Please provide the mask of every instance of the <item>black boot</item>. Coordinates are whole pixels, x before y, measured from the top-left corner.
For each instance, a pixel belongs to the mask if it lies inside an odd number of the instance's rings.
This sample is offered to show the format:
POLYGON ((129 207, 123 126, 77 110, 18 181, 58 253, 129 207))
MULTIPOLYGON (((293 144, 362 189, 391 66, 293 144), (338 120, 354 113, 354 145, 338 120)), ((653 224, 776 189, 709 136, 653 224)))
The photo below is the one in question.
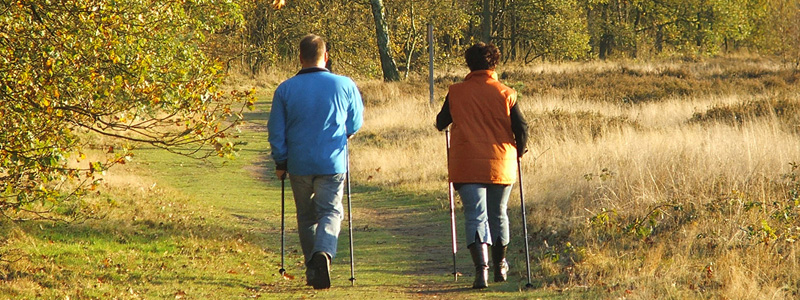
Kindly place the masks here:
POLYGON ((509 267, 506 259, 507 245, 501 245, 498 243, 492 246, 492 258, 494 274, 494 282, 503 282, 507 280, 507 274, 509 267))
POLYGON ((474 243, 467 247, 469 248, 476 271, 475 276, 475 280, 472 288, 477 289, 488 288, 488 245, 485 243, 474 243))

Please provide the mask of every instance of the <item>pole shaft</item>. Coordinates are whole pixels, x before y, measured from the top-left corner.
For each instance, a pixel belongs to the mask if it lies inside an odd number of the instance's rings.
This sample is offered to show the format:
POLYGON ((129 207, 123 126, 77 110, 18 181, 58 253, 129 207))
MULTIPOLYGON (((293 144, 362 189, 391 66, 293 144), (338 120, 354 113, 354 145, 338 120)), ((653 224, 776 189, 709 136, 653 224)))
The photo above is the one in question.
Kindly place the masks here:
POLYGON ((446 137, 447 153, 448 175, 448 194, 450 210, 450 219, 451 239, 452 247, 453 269, 454 281, 457 281, 458 277, 456 258, 457 248, 456 227, 455 212, 454 191, 454 187, 452 183, 449 178, 450 150, 450 131, 446 129, 445 133, 446 137))
POLYGON ((285 178, 281 178, 281 268, 279 272, 282 276, 285 271, 285 254, 284 256, 285 250, 285 178))
POLYGON ((527 273, 527 287, 532 286, 531 279, 530 258, 527 225, 526 211, 523 188, 523 176, 521 164, 521 158, 517 157, 519 181, 520 193, 521 208, 522 212, 523 231, 525 246, 526 263, 527 273))
POLYGON ((349 146, 350 145, 346 144, 345 154, 346 160, 346 171, 347 191, 348 221, 349 240, 350 256, 350 262, 351 276, 350 281, 353 287, 355 283, 355 273, 353 245, 353 229, 352 216, 351 193, 351 178, 350 174, 349 153, 349 146))

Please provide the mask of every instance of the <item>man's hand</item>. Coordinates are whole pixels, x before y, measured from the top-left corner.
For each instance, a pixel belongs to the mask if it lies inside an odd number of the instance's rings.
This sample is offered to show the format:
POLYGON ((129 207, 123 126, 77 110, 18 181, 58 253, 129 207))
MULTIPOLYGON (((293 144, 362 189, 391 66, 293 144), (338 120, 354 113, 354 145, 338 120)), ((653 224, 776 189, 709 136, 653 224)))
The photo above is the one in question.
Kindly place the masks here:
POLYGON ((284 180, 285 179, 287 174, 286 170, 275 170, 275 173, 278 178, 282 180, 284 180))

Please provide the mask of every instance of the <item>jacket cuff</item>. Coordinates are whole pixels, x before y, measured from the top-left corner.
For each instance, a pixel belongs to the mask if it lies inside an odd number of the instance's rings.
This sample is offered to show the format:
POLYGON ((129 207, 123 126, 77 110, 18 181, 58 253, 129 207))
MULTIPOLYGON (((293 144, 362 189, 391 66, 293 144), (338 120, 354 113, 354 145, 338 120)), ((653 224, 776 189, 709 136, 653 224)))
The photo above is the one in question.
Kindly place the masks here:
POLYGON ((282 162, 276 162, 276 170, 281 170, 286 171, 288 169, 286 160, 282 162))

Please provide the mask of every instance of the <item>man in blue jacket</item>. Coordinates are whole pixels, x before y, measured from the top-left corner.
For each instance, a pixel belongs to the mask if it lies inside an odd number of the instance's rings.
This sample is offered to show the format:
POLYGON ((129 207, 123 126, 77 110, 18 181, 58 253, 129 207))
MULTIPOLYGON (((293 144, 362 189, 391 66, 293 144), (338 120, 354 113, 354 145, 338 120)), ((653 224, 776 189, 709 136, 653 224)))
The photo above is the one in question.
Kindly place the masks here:
POLYGON ((268 126, 272 156, 276 164, 276 175, 283 180, 288 173, 296 205, 299 236, 306 263, 307 283, 318 289, 330 288, 330 262, 336 253, 343 212, 342 200, 347 160, 347 139, 358 131, 362 124, 363 103, 358 88, 350 78, 333 74, 325 67, 328 57, 325 41, 317 35, 306 35, 300 42, 300 61, 302 68, 296 75, 280 84, 274 93, 268 126))

